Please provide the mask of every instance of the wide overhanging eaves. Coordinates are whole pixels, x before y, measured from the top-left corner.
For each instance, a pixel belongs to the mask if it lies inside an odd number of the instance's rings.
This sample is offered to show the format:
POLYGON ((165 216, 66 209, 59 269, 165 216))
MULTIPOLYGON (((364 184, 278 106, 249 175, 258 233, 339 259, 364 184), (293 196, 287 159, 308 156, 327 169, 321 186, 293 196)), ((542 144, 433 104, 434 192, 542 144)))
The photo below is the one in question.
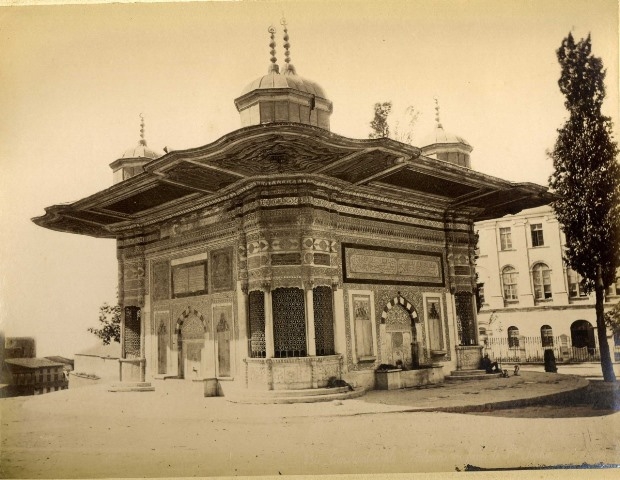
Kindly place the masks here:
POLYGON ((72 204, 48 207, 45 215, 32 219, 36 224, 50 229, 113 239, 115 232, 124 225, 130 226, 149 216, 168 210, 179 200, 216 198, 222 191, 230 191, 231 186, 254 177, 296 175, 320 175, 372 189, 379 193, 389 191, 427 201, 443 208, 466 209, 476 212, 476 220, 492 218, 547 203, 551 200, 544 187, 531 184, 515 184, 445 162, 421 156, 418 148, 388 139, 350 139, 316 127, 290 123, 274 123, 243 128, 222 137, 211 144, 192 149, 172 152, 147 164, 143 173, 72 204))

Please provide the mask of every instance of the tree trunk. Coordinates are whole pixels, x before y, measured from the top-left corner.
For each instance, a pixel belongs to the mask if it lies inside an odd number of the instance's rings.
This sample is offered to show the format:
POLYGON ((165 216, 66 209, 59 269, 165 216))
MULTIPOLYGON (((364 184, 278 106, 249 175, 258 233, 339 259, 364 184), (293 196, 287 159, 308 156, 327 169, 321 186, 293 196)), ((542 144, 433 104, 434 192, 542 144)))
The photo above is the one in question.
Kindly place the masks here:
POLYGON ((600 358, 603 376, 605 382, 615 382, 616 379, 610 354, 609 345, 607 340, 606 329, 604 318, 604 288, 601 271, 601 266, 597 264, 597 276, 595 288, 596 302, 595 306, 596 312, 596 316, 597 332, 599 344, 600 358))

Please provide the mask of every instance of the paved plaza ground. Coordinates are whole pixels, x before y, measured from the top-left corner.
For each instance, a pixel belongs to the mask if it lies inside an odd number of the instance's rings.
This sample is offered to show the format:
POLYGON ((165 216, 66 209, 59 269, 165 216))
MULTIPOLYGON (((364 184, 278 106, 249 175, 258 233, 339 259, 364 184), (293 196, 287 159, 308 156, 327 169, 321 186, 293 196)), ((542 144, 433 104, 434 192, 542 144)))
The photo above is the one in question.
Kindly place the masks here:
POLYGON ((620 414, 617 404, 593 405, 599 393, 582 377, 525 371, 520 377, 498 378, 425 389, 411 389, 387 392, 373 391, 357 399, 323 403, 283 405, 258 405, 232 404, 223 398, 203 398, 193 385, 180 381, 157 382, 155 392, 111 393, 101 386, 62 391, 34 397, 0 399, 2 422, 0 477, 25 478, 158 477, 258 475, 374 474, 420 472, 453 472, 474 467, 488 469, 591 464, 620 465, 620 414))

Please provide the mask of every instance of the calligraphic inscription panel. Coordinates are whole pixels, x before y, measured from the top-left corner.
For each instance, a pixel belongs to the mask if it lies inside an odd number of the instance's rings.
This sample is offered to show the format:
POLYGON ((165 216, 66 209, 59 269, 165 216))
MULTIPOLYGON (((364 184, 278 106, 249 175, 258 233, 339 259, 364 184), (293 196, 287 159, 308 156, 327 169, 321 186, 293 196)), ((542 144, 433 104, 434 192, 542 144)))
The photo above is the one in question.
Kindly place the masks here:
POLYGON ((443 262, 442 255, 438 253, 405 250, 364 246, 349 244, 343 244, 343 270, 345 282, 419 285, 424 286, 444 286, 443 262))

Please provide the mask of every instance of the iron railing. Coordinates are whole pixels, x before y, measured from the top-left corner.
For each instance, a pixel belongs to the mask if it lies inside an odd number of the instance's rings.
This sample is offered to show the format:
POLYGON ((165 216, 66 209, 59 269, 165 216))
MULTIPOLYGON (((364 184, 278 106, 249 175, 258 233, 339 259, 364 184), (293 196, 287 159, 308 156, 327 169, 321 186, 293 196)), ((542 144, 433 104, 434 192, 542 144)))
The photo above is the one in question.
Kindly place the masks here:
MULTIPOLYGON (((576 347, 572 345, 570 336, 564 335, 551 338, 547 337, 544 346, 541 336, 521 336, 515 339, 487 337, 484 342, 484 352, 496 361, 503 362, 536 363, 544 361, 544 350, 553 350, 556 362, 579 362, 600 361, 600 354, 597 337, 594 338, 594 343, 583 347, 576 347)), ((620 346, 614 346, 614 356, 616 361, 620 361, 620 346)))

